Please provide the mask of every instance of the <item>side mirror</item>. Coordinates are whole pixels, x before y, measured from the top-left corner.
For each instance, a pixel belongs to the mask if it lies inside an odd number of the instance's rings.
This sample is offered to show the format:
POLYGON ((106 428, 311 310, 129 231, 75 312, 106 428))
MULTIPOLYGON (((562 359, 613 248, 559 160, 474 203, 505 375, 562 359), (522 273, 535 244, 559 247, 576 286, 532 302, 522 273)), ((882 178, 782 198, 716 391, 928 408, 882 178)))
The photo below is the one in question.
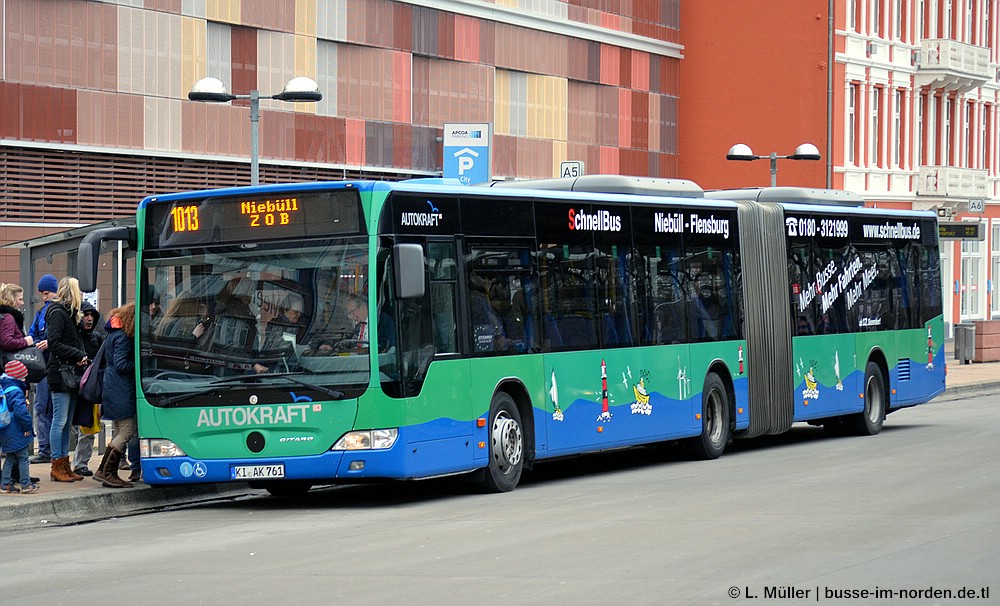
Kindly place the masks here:
POLYGON ((125 241, 131 248, 135 248, 136 242, 136 230, 132 227, 110 227, 93 231, 85 236, 78 249, 78 260, 77 277, 82 292, 92 292, 97 289, 96 277, 102 241, 113 240, 125 241))
POLYGON ((397 298, 403 299, 410 298, 422 298, 425 293, 425 284, 424 259, 422 245, 410 243, 402 243, 393 245, 393 251, 395 275, 395 289, 397 298))

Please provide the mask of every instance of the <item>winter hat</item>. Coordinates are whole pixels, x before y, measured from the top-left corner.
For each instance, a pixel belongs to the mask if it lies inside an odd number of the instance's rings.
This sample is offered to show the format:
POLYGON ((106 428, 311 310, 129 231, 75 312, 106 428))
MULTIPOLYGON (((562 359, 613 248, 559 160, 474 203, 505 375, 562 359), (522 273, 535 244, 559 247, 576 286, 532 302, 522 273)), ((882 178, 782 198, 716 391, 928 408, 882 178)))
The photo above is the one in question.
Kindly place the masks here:
POLYGON ((44 292, 46 291, 54 293, 58 291, 58 280, 51 274, 45 274, 40 279, 38 283, 38 292, 44 292))
POLYGON ((27 377, 28 371, 24 363, 18 360, 13 360, 4 365, 4 373, 11 378, 23 381, 27 377))

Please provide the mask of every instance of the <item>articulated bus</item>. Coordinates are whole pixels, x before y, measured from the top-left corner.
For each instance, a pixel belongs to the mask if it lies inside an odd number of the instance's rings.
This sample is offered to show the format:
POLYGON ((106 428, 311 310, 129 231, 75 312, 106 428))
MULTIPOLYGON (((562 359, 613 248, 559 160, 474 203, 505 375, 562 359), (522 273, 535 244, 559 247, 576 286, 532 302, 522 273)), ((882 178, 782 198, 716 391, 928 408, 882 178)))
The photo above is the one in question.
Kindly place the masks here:
POLYGON ((124 239, 136 252, 138 419, 144 480, 153 486, 243 480, 277 495, 299 494, 316 485, 467 474, 493 493, 514 489, 526 468, 546 459, 662 442, 681 443, 697 458, 716 459, 733 439, 786 432, 796 422, 821 424, 837 432, 877 435, 887 414, 931 399, 945 390, 941 281, 934 214, 863 208, 849 195, 801 189, 788 200, 767 200, 766 193, 708 192, 686 181, 594 176, 577 180, 464 187, 443 181, 302 183, 200 191, 148 197, 139 204, 136 227, 94 231, 81 243, 79 276, 83 290, 93 290, 102 243, 124 239))

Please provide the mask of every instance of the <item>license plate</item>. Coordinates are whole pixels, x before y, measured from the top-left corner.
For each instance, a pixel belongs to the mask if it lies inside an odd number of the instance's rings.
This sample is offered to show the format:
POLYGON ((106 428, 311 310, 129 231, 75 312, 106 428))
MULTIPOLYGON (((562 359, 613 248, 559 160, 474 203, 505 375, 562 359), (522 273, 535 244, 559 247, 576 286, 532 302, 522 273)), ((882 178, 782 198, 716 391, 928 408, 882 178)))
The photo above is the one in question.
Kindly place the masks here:
POLYGON ((247 480, 260 479, 285 478, 285 469, 283 464, 275 464, 271 465, 235 466, 231 468, 231 478, 235 480, 247 480))

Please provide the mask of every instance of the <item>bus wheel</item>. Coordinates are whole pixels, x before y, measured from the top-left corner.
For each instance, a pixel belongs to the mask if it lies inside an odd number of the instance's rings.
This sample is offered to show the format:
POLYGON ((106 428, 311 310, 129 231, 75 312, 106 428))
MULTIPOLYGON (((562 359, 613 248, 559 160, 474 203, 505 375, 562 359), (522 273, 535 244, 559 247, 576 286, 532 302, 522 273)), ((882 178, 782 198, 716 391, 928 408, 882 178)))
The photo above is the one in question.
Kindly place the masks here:
POLYGON ((262 487, 272 496, 279 497, 296 497, 306 494, 312 487, 311 483, 298 481, 277 481, 273 482, 264 482, 262 487))
POLYGON ((489 492, 509 492, 517 486, 523 469, 524 443, 520 414, 511 396, 503 392, 498 392, 493 398, 490 408, 489 463, 483 474, 483 488, 489 492))
POLYGON ((698 436, 687 440, 686 444, 691 455, 698 459, 716 459, 722 454, 730 438, 730 405, 728 393, 723 382, 715 373, 707 375, 702 394, 702 433, 698 436))
POLYGON ((880 434, 886 412, 887 404, 885 379, 879 366, 874 362, 868 361, 864 381, 864 408, 862 412, 846 418, 848 432, 854 435, 865 436, 880 434))

